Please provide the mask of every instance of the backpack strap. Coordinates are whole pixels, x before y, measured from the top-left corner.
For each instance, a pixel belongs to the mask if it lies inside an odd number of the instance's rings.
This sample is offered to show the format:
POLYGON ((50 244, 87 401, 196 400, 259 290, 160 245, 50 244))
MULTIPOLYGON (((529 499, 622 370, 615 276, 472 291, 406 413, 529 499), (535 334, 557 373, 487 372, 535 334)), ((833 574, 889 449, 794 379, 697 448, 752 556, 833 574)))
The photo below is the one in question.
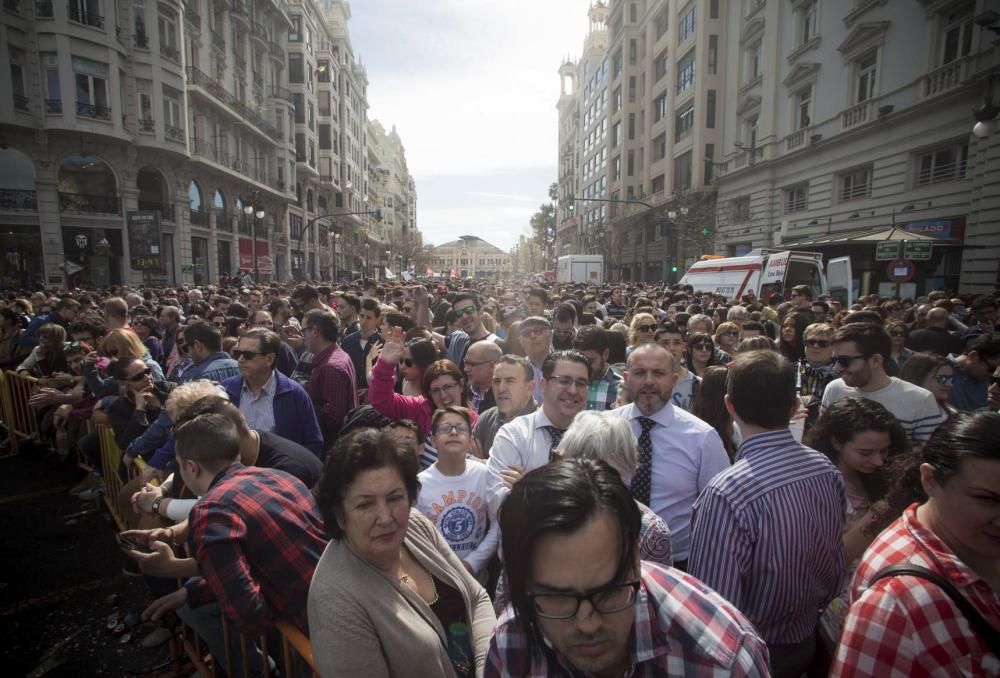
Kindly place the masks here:
POLYGON ((917 565, 905 563, 885 567, 873 576, 868 585, 870 587, 879 580, 897 576, 914 576, 928 581, 939 587, 955 604, 965 617, 974 631, 983 639, 994 654, 1000 655, 1000 632, 990 624, 967 598, 961 594, 951 581, 930 569, 917 565))

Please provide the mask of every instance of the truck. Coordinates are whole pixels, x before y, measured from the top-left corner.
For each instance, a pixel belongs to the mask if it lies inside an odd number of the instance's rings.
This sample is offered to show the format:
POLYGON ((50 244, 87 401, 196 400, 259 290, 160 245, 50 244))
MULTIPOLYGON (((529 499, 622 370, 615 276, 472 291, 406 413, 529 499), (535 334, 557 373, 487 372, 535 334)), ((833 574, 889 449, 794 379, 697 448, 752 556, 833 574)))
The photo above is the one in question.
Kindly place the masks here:
POLYGON ((830 260, 824 270, 822 253, 761 248, 743 256, 708 259, 694 263, 680 280, 680 285, 690 285, 696 292, 708 292, 722 295, 730 299, 738 299, 747 294, 765 300, 773 293, 780 293, 787 297, 792 287, 799 285, 809 285, 815 298, 825 294, 840 301, 848 308, 852 302, 853 291, 851 265, 849 256, 830 260))
POLYGON ((602 285, 604 281, 604 262, 603 255, 568 255, 559 257, 557 263, 556 280, 560 283, 566 283, 594 285, 602 285))

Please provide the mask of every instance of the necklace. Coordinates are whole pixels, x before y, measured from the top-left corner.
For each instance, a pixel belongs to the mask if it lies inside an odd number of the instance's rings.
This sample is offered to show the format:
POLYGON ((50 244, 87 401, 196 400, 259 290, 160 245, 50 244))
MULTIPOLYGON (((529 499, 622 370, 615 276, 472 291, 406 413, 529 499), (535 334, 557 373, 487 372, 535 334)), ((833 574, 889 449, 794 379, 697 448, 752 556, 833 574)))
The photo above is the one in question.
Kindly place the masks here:
MULTIPOLYGON (((404 571, 398 578, 401 583, 407 586, 420 596, 420 592, 417 586, 416 580, 412 578, 409 574, 404 571)), ((439 598, 439 594, 433 576, 430 576, 430 580, 432 589, 432 600, 426 601, 429 606, 432 606, 438 602, 439 598)), ((400 561, 400 568, 402 572, 402 555, 400 561)))

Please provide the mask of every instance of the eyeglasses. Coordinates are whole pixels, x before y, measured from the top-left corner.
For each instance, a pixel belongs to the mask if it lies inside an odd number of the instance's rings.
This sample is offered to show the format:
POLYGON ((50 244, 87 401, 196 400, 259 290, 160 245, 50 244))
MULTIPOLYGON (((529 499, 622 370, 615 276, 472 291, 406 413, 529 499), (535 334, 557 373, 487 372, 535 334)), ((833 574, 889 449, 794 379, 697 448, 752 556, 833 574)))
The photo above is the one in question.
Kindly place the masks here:
POLYGON ((455 309, 456 314, 460 316, 465 315, 470 316, 476 313, 476 308, 473 304, 473 306, 469 306, 462 309, 455 309))
POLYGON ((434 427, 434 433, 439 435, 455 433, 467 433, 470 431, 469 426, 463 423, 456 424, 440 424, 434 427))
POLYGON ((459 382, 453 382, 443 386, 430 389, 430 393, 432 397, 441 396, 445 391, 450 391, 460 386, 459 382))
POLYGON ((532 337, 536 337, 541 335, 545 332, 549 331, 548 328, 538 327, 528 327, 526 328, 521 328, 520 331, 521 336, 532 337))
POLYGON ((585 600, 589 602, 595 612, 602 614, 612 614, 624 610, 633 605, 640 587, 639 580, 625 583, 613 584, 585 593, 571 593, 545 594, 529 593, 528 597, 532 600, 536 613, 542 617, 552 619, 570 619, 577 615, 581 603, 585 600))
POLYGON ((407 358, 401 358, 398 362, 399 366, 412 367, 414 364, 414 360, 407 358))
POLYGON ((727 332, 723 332, 720 336, 727 337, 739 337, 739 332, 735 331, 725 331, 727 332))
POLYGON ((947 385, 954 384, 956 377, 953 373, 950 375, 936 375, 936 379, 939 384, 943 385, 947 385))
POLYGON ((237 360, 244 359, 248 361, 252 360, 258 356, 263 354, 261 352, 247 351, 243 351, 237 350, 233 352, 233 357, 237 360))
POLYGON ((813 339, 809 339, 805 341, 806 345, 813 348, 829 348, 832 344, 832 342, 828 340, 813 339))
POLYGON ((859 359, 866 359, 868 356, 860 355, 849 356, 845 355, 839 355, 837 356, 833 356, 833 360, 838 366, 846 368, 849 367, 852 362, 859 359))
POLYGON ((697 350, 713 350, 714 346, 711 342, 703 341, 704 342, 699 342, 691 344, 691 348, 697 350))
POLYGON ((901 338, 906 336, 906 333, 903 331, 896 330, 898 331, 893 331, 889 333, 891 337, 899 337, 901 338))
POLYGON ((127 381, 134 383, 138 383, 142 381, 151 373, 151 369, 147 366, 144 370, 132 376, 127 378, 127 381))
POLYGON ((650 324, 637 326, 637 331, 644 332, 655 332, 657 327, 655 324, 650 325, 650 324))
POLYGON ((589 388, 589 381, 583 378, 578 379, 565 375, 554 375, 546 381, 554 382, 563 388, 575 387, 578 390, 585 390, 589 388))
POLYGON ((472 361, 467 359, 463 362, 465 366, 473 369, 482 365, 495 363, 495 361, 472 361))

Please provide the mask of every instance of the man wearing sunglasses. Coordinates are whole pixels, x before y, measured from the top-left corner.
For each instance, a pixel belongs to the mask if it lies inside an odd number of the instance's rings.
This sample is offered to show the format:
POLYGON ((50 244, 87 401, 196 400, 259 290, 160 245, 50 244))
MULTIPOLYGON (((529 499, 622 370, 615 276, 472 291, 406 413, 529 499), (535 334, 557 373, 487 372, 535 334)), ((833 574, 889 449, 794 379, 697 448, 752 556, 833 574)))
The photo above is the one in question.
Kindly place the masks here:
POLYGON ((820 415, 834 402, 847 397, 861 397, 879 402, 899 421, 912 441, 922 443, 926 441, 934 430, 945 418, 932 393, 922 388, 886 374, 885 365, 891 358, 891 337, 881 325, 867 322, 853 322, 843 326, 835 333, 833 341, 833 359, 840 377, 829 384, 824 392, 820 408, 820 415))
POLYGON ((638 551, 641 512, 617 471, 597 460, 571 458, 531 471, 514 487, 499 517, 503 558, 512 604, 499 618, 486 660, 485 677, 516 676, 535 678, 570 675, 607 676, 701 675, 768 676, 767 651, 749 621, 727 601, 691 576, 648 562, 640 562, 638 551))
POLYGON ((313 405, 304 388, 275 368, 281 341, 277 334, 264 328, 254 328, 242 334, 233 353, 239 364, 239 375, 221 381, 231 401, 239 408, 251 429, 271 433, 299 444, 318 457, 322 456, 323 440, 313 405))

